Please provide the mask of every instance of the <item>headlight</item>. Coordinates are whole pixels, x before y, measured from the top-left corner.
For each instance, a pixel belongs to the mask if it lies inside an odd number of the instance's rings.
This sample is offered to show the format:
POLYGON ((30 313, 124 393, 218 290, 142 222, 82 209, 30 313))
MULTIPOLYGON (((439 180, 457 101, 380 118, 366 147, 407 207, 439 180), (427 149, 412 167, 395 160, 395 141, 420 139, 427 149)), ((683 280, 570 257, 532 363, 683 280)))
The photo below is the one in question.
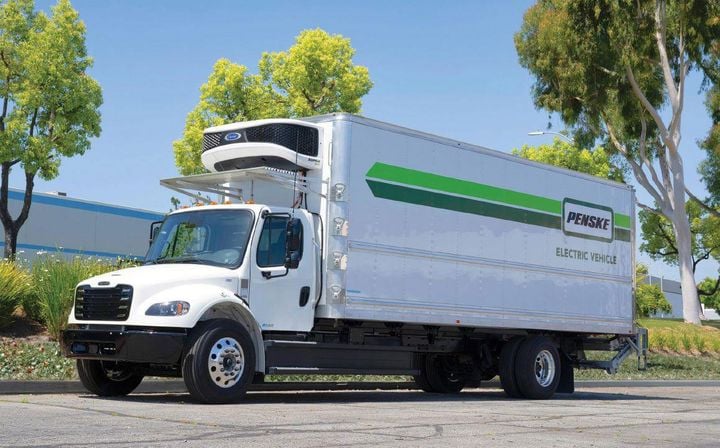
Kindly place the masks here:
POLYGON ((148 308, 145 314, 152 316, 175 316, 187 314, 189 312, 190 304, 184 301, 167 301, 169 302, 158 303, 154 304, 148 308))

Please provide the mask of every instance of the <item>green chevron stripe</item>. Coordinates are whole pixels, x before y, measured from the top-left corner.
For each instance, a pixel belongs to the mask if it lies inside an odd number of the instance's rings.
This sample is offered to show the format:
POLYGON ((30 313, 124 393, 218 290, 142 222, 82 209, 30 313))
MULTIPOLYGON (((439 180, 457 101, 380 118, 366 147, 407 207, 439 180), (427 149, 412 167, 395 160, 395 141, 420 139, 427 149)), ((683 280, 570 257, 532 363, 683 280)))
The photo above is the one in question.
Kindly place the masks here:
MULTIPOLYGON (((371 167, 366 176, 370 178, 434 190, 446 193, 455 194, 501 203, 521 208, 558 215, 562 215, 562 201, 501 188, 450 177, 377 162, 371 167)), ((615 213, 614 220, 616 227, 630 228, 631 218, 627 215, 615 213)))

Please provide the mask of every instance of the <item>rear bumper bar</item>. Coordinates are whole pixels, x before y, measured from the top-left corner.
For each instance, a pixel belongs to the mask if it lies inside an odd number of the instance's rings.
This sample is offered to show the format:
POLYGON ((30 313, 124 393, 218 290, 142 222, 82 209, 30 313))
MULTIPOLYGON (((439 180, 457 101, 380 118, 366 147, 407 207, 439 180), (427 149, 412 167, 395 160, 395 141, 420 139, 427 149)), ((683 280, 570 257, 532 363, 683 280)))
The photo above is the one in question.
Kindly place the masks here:
POLYGON ((109 329, 93 328, 91 329, 70 329, 63 331, 61 347, 64 355, 70 358, 87 359, 92 359, 138 363, 163 364, 179 364, 187 337, 187 332, 174 329, 165 331, 161 329, 109 329))

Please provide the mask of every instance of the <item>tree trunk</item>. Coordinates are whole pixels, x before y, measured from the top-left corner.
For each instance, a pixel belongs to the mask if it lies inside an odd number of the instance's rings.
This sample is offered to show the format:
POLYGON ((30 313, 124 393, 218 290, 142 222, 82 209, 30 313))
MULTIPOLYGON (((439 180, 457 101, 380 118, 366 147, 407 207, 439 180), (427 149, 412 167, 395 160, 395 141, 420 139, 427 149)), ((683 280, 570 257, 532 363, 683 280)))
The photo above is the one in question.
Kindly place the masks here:
POLYGON ((4 249, 4 258, 9 259, 13 259, 15 255, 17 246, 17 241, 18 231, 12 226, 7 226, 4 230, 4 240, 5 244, 4 249))
POLYGON ((697 292, 697 286, 694 276, 694 269, 692 257, 692 237, 686 209, 683 163, 680 154, 676 152, 670 156, 670 169, 673 179, 673 189, 672 194, 673 200, 672 215, 671 219, 676 238, 678 254, 678 262, 681 285, 683 308, 683 317, 686 322, 699 325, 702 312, 697 292))

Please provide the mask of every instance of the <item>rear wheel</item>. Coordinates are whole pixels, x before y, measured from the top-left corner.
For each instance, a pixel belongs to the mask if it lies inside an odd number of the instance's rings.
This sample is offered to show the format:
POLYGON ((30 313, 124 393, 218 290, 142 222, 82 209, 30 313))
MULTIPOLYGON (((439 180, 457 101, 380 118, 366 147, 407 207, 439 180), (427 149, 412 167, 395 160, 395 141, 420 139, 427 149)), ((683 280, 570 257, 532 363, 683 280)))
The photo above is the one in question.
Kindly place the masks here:
POLYGON ((197 333, 191 340, 186 354, 183 361, 182 371, 184 381, 191 395, 195 400, 206 403, 225 403, 238 401, 245 393, 255 374, 255 350, 250 336, 244 326, 229 320, 216 320, 196 329, 197 333))
POLYGON ((517 385, 523 396, 530 399, 546 399, 553 396, 558 387, 561 369, 561 362, 556 345, 548 338, 544 336, 535 336, 524 341, 518 349, 515 366, 517 385))
POLYGON ((499 374, 502 388, 509 397, 514 398, 519 398, 523 396, 518 386, 515 369, 516 359, 519 346, 523 343, 524 338, 520 337, 517 337, 505 343, 502 348, 499 361, 499 374))
POLYGON ((413 377, 420 388, 426 392, 437 393, 457 393, 461 391, 465 385, 465 377, 460 373, 451 356, 445 355, 430 354, 425 357, 424 362, 421 363, 421 375, 413 377))
POLYGON ((77 364, 78 374, 82 384, 89 391, 99 396, 123 396, 129 394, 138 387, 144 377, 135 373, 130 364, 95 360, 78 359, 77 364))

